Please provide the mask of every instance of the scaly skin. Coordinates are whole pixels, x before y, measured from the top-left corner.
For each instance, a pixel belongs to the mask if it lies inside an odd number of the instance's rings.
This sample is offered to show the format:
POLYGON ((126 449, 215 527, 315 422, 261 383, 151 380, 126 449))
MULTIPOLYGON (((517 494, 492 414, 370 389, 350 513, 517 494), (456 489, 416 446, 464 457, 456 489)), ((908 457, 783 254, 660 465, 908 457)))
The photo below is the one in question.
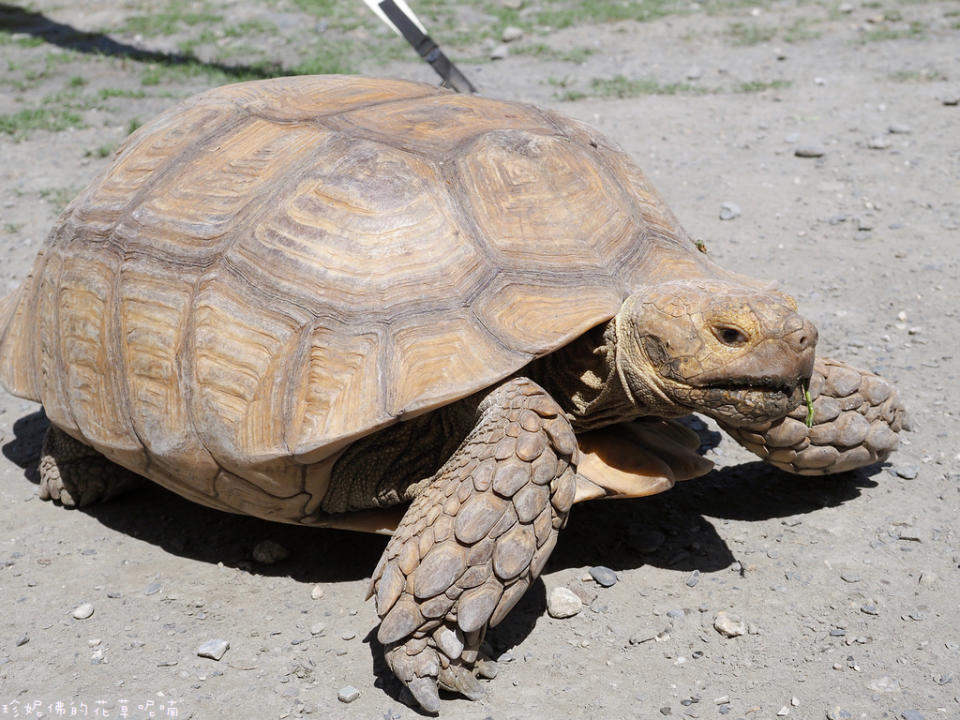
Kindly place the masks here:
POLYGON ((82 507, 118 496, 142 482, 141 477, 113 463, 91 447, 78 441, 52 424, 45 433, 39 465, 40 482, 39 497, 44 500, 55 500, 68 507, 82 507))
POLYGON ((783 419, 751 425, 734 426, 721 422, 721 427, 742 445, 773 465, 788 472, 805 475, 823 475, 843 472, 885 460, 898 446, 898 432, 908 427, 906 412, 895 387, 884 378, 835 360, 817 359, 809 388, 814 410, 811 428, 806 425, 808 410, 805 404, 799 406, 783 419))
POLYGON ((480 693, 473 669, 486 629, 502 620, 540 573, 554 547, 576 493, 577 438, 558 405, 538 385, 524 378, 516 378, 494 389, 479 406, 477 426, 412 503, 388 545, 373 576, 371 588, 382 622, 378 633, 389 666, 427 712, 439 711, 438 686, 475 698, 480 693))

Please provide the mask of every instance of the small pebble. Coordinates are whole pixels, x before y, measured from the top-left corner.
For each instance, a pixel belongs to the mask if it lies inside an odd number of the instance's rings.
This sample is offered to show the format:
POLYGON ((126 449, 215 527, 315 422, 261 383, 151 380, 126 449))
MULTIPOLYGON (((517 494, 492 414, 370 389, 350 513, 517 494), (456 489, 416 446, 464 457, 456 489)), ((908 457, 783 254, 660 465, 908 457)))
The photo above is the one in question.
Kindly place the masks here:
POLYGON ((682 618, 686 615, 683 609, 671 609, 666 612, 667 616, 672 619, 677 619, 682 618))
POLYGON ((153 595, 159 592, 163 587, 162 583, 158 582, 153 582, 146 587, 144 591, 144 595, 149 596, 153 595))
POLYGON ((325 627, 324 623, 316 623, 310 627, 310 634, 315 636, 320 635, 325 631, 325 627))
MULTIPOLYGON (((577 584, 569 588, 569 589, 577 595, 581 600, 584 606, 590 606, 598 598, 598 594, 595 590, 589 589, 581 584, 577 584)), ((588 577, 588 581, 592 581, 592 578, 588 577)))
POLYGON ((221 639, 212 639, 205 642, 198 647, 196 651, 196 656, 212 659, 219 661, 230 646, 228 641, 221 639))
POLYGON ((724 695, 714 699, 714 703, 718 705, 722 705, 727 704, 731 701, 728 695, 724 695))
POLYGON ((348 630, 349 631, 345 631, 341 634, 341 638, 346 641, 352 640, 356 637, 356 633, 348 630))
POLYGON ((860 574, 855 571, 851 570, 846 570, 841 573, 841 579, 848 583, 855 583, 860 582, 862 578, 860 574))
POLYGON ((845 710, 838 708, 834 708, 836 709, 826 711, 826 716, 827 720, 850 720, 852 717, 851 713, 845 710))
POLYGON ((714 628, 723 635, 730 638, 741 636, 746 633, 746 627, 744 622, 731 616, 725 611, 719 611, 714 620, 714 628))
POLYGON ((509 50, 507 44, 501 44, 492 49, 489 56, 489 60, 501 60, 506 58, 509 54, 509 50))
POLYGON ((784 717, 789 715, 790 711, 788 707, 786 706, 782 706, 780 710, 777 712, 777 716, 780 717, 784 717))
POLYGON ((878 608, 875 604, 871 603, 867 603, 861 606, 861 611, 866 614, 875 616, 879 614, 878 608))
POLYGON ((316 600, 321 599, 324 595, 324 589, 319 584, 314 586, 311 590, 311 599, 316 600))
POLYGON ((668 706, 664 706, 659 709, 660 714, 667 716, 671 714, 671 708, 668 706))
POLYGON ((888 132, 892 134, 909 134, 911 131, 911 127, 905 124, 893 123, 888 128, 888 132))
POLYGON ((912 480, 916 478, 919 472, 918 467, 914 465, 908 466, 898 466, 894 469, 897 476, 903 479, 912 480))
POLYGON ((915 709, 910 709, 901 711, 901 717, 905 720, 925 720, 924 715, 915 709))
POLYGON ((869 149, 873 149, 877 150, 889 148, 891 144, 889 140, 882 136, 877 136, 869 139, 867 145, 869 149))
POLYGON ((953 673, 947 672, 940 675, 935 678, 935 682, 939 685, 945 685, 949 683, 953 680, 953 673))
POLYGON ((693 588, 699 583, 700 578, 700 574, 699 570, 693 570, 692 572, 685 582, 686 586, 693 588))
POLYGON ((507 26, 503 32, 501 38, 504 43, 508 43, 516 41, 523 38, 524 34, 523 30, 514 26, 507 26))
POLYGON ((794 151, 794 156, 802 158, 818 158, 825 155, 825 150, 819 146, 807 145, 798 145, 794 151))
POLYGON ((795 696, 793 696, 790 702, 791 706, 796 707, 800 706, 800 699, 795 696))
POLYGON ((722 203, 719 213, 719 218, 722 220, 732 220, 741 215, 741 208, 735 203, 727 201, 722 203))
POLYGON ((90 618, 94 613, 94 606, 90 603, 83 603, 75 608, 72 613, 72 616, 76 619, 80 620, 90 618))
POLYGON ((960 102, 960 95, 953 95, 942 98, 942 104, 946 106, 957 106, 960 102))
POLYGON ((610 587, 617 583, 617 574, 611 569, 604 566, 595 566, 590 568, 590 575, 597 583, 604 587, 610 587))
MULTIPOLYGON (((29 642, 29 635, 25 634, 16 640, 16 646, 21 647, 29 642)), ((944 683, 939 683, 942 684, 944 683)))
POLYGON ((338 693, 338 700, 344 703, 350 703, 358 699, 360 693, 358 689, 350 685, 341 688, 338 693))
POLYGON ((553 588, 548 597, 548 613, 551 617, 559 619, 571 617, 579 613, 583 609, 583 604, 579 597, 569 589, 561 586, 553 588))
POLYGON ((267 565, 274 564, 286 559, 290 556, 290 552, 285 547, 274 541, 270 540, 266 540, 257 544, 253 549, 252 556, 256 562, 267 565))
POLYGON ((687 71, 685 77, 689 80, 694 80, 699 79, 702 75, 702 70, 697 66, 691 66, 687 71))

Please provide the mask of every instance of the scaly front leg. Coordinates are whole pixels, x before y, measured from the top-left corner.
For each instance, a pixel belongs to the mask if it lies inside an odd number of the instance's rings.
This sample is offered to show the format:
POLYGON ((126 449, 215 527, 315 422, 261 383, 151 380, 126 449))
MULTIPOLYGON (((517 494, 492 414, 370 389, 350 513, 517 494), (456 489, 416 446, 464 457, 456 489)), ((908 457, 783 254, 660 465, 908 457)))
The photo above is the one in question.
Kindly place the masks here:
POLYGON ((809 388, 813 404, 812 427, 806 425, 808 408, 803 404, 781 420, 754 425, 732 426, 721 423, 721 427, 741 444, 768 462, 788 472, 807 475, 823 475, 842 472, 885 460, 898 446, 900 430, 908 428, 906 412, 894 386, 884 378, 841 362, 828 359, 817 359, 809 388))
POLYGON ((480 692, 473 670, 486 629, 502 620, 540 573, 554 547, 576 493, 577 444, 575 435, 557 403, 539 386, 524 378, 515 378, 490 392, 477 408, 477 425, 437 474, 425 482, 387 546, 370 585, 382 622, 378 633, 389 666, 427 712, 439 711, 438 686, 475 698, 480 692))

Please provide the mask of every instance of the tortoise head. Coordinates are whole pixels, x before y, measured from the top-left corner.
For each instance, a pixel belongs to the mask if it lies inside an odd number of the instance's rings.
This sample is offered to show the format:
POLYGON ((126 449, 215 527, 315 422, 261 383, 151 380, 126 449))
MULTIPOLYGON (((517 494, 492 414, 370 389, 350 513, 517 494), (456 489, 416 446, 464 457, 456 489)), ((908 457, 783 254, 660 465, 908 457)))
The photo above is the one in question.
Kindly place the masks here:
POLYGON ((626 299, 617 318, 617 364, 620 377, 638 405, 655 408, 657 414, 681 414, 696 410, 734 424, 761 422, 782 417, 803 402, 803 385, 811 376, 818 330, 797 312, 793 298, 774 292, 765 292, 731 282, 711 280, 679 280, 649 286, 626 299))

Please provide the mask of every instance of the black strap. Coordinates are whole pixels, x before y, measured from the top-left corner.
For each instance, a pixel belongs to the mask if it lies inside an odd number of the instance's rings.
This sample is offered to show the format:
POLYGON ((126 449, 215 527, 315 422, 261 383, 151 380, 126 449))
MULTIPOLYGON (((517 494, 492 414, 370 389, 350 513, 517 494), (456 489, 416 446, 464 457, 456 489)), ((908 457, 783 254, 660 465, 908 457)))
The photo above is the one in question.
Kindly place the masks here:
POLYGON ((473 93, 477 90, 455 65, 447 57, 430 37, 422 32, 396 4, 393 0, 382 0, 379 4, 380 8, 395 25, 402 35, 424 60, 430 64, 443 80, 442 85, 463 93, 473 93))

